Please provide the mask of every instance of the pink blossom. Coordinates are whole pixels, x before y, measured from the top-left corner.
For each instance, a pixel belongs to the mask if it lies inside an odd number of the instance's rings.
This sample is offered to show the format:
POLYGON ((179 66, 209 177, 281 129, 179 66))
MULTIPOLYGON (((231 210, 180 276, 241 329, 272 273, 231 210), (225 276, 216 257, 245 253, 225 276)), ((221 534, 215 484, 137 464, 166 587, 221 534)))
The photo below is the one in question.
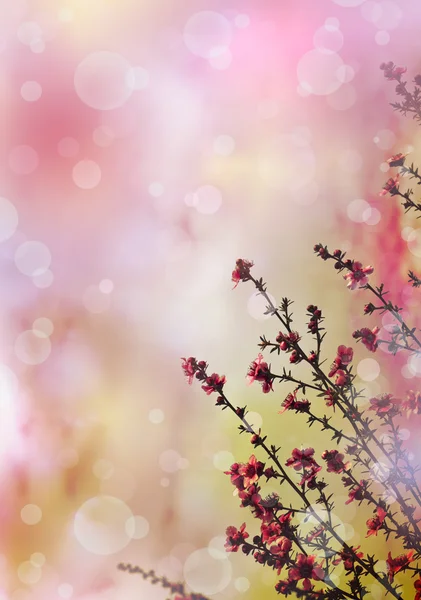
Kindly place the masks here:
POLYGON ((359 285, 360 288, 368 283, 368 276, 374 272, 374 268, 372 266, 368 266, 363 268, 361 262, 356 261, 352 263, 352 270, 347 273, 343 278, 348 281, 347 287, 352 290, 356 289, 359 285))

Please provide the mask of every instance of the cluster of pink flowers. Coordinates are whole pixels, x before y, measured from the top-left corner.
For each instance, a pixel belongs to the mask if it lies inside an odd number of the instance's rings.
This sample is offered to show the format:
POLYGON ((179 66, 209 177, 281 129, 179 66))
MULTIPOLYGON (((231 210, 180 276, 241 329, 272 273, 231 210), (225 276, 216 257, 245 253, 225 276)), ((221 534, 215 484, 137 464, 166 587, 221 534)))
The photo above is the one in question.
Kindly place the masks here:
POLYGON ((383 527, 383 524, 388 513, 380 506, 376 509, 376 516, 372 518, 368 519, 366 523, 368 528, 367 537, 369 537, 373 535, 377 536, 378 531, 383 527))
MULTIPOLYGON (((297 509, 283 507, 275 493, 264 499, 261 488, 261 478, 287 480, 307 502, 307 493, 320 493, 319 502, 329 507, 329 500, 323 491, 327 484, 322 477, 323 468, 316 460, 314 447, 295 448, 283 464, 297 473, 298 478, 288 475, 276 458, 278 452, 273 445, 269 450, 260 429, 257 433, 246 421, 246 407, 233 407, 225 394, 226 377, 215 373, 207 375, 207 363, 191 357, 182 359, 182 368, 189 384, 196 378, 207 395, 217 392, 217 403, 231 409, 243 423, 240 430, 250 433, 250 441, 256 448, 263 447, 279 468, 268 467, 253 454, 246 463, 234 463, 226 473, 229 477, 243 508, 248 507, 255 518, 260 519, 260 535, 251 538, 244 521, 240 528, 229 526, 226 530, 226 552, 251 554, 258 564, 271 566, 279 576, 286 567, 288 577, 279 580, 275 587, 277 592, 286 595, 294 593, 310 599, 331 598, 325 588, 316 590, 315 582, 326 581, 327 572, 322 563, 317 562, 316 555, 302 551, 302 542, 324 549, 330 525, 322 521, 301 540, 292 521, 297 509)), ((262 337, 262 349, 269 347, 280 356, 285 352, 289 357, 289 363, 307 362, 313 372, 313 384, 308 387, 318 390, 328 407, 340 407, 343 414, 352 422, 363 426, 366 435, 373 435, 362 419, 359 409, 352 403, 347 404, 347 396, 353 389, 352 363, 355 351, 345 344, 339 345, 330 368, 325 374, 321 368, 320 356, 323 334, 321 309, 314 305, 309 305, 306 310, 310 318, 308 329, 317 347, 309 352, 302 350, 300 333, 291 329, 292 320, 288 311, 289 301, 284 299, 281 309, 271 308, 281 320, 285 329, 278 333, 274 343, 262 337), (327 378, 335 379, 331 384, 327 378)), ((367 520, 367 537, 376 536, 383 530, 388 536, 391 530, 389 522, 395 523, 385 503, 374 501, 371 488, 374 482, 354 477, 352 462, 345 459, 345 452, 354 458, 356 464, 368 466, 359 456, 370 451, 358 438, 345 437, 350 442, 343 453, 338 449, 326 449, 321 454, 326 473, 342 475, 341 480, 348 494, 345 504, 366 502, 375 504, 374 515, 367 520)), ((326 417, 322 419, 312 414, 310 401, 304 396, 307 384, 284 369, 281 375, 275 375, 260 352, 250 364, 247 373, 248 383, 259 382, 265 394, 273 390, 274 379, 294 382, 296 386, 283 400, 279 414, 289 411, 306 414, 310 423, 317 421, 334 433, 334 438, 341 439, 343 433, 335 428, 326 417)), ((388 392, 369 399, 369 409, 387 426, 397 414, 421 414, 421 393, 410 389, 404 402, 388 392)), ((315 247, 324 260, 332 259, 336 261, 336 268, 348 270, 344 277, 350 289, 367 286, 369 276, 375 270, 370 266, 362 268, 362 263, 346 259, 343 252, 336 250, 331 255, 326 247, 320 244, 315 247)), ((343 563, 347 572, 355 574, 351 585, 360 585, 358 573, 374 574, 359 547, 344 545, 341 550, 330 555, 333 566, 343 563)), ((413 560, 415 550, 410 549, 407 553, 393 558, 390 552, 386 561, 389 585, 393 583, 395 574, 408 568, 413 560)), ((379 343, 379 327, 365 327, 353 332, 353 338, 361 341, 368 351, 375 352, 379 343)), ((252 279, 250 272, 253 263, 239 258, 232 276, 235 284, 252 279)), ((421 600, 421 574, 414 584, 416 592, 415 598, 421 600)), ((371 314, 378 308, 371 303, 365 305, 364 314, 371 314)), ((262 280, 253 280, 260 293, 266 294, 262 280)), ((403 158, 396 155, 390 163, 400 162, 403 158)), ((401 531, 401 535, 408 535, 404 525, 401 531)))
POLYGON ((380 69, 384 71, 384 75, 387 79, 391 80, 395 80, 400 82, 403 74, 407 72, 407 68, 403 67, 396 66, 392 61, 385 63, 381 63, 380 69))
POLYGON ((347 384, 349 380, 349 376, 345 369, 352 362, 353 356, 353 349, 344 345, 340 345, 337 350, 337 354, 331 366, 328 376, 331 377, 336 376, 335 385, 339 386, 343 386, 347 384))
POLYGON ((236 266, 232 273, 232 281, 235 283, 234 288, 238 285, 240 281, 244 282, 249 280, 251 276, 250 273, 250 269, 253 267, 254 263, 245 259, 238 259, 236 262, 236 266))
POLYGON ((302 471, 302 478, 299 484, 302 486, 306 484, 312 486, 317 475, 321 470, 323 468, 318 464, 314 458, 314 448, 307 448, 303 450, 294 447, 291 457, 286 460, 285 465, 292 468, 297 471, 302 471))

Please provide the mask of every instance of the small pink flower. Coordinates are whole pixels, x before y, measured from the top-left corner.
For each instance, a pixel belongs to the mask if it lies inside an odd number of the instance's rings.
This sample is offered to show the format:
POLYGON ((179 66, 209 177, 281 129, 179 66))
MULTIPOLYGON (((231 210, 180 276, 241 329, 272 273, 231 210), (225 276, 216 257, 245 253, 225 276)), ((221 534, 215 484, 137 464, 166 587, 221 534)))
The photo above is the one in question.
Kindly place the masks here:
POLYGON ((327 472, 341 473, 349 469, 352 463, 348 462, 344 463, 343 458, 344 460, 344 455, 337 450, 336 449, 329 451, 324 451, 321 458, 327 462, 327 472))
POLYGON ((395 66, 393 63, 389 62, 390 63, 383 63, 381 66, 385 72, 384 74, 387 79, 392 80, 396 80, 400 82, 401 78, 401 75, 407 72, 407 68, 395 66))
POLYGON ((290 581, 298 581, 303 579, 303 589, 308 591, 313 587, 310 580, 323 580, 325 575, 321 566, 316 563, 315 564, 316 556, 313 555, 307 556, 303 554, 298 554, 296 558, 295 566, 291 568, 288 573, 288 577, 290 581))
POLYGON ((187 378, 189 386, 190 385, 191 385, 194 378, 194 376, 197 370, 197 362, 195 358, 194 357, 190 357, 188 358, 182 358, 183 363, 182 364, 182 368, 184 372, 184 374, 187 378))
POLYGON ((205 385, 201 386, 208 396, 215 391, 219 392, 222 388, 226 382, 226 376, 221 376, 215 373, 211 374, 213 375, 207 377, 205 381, 205 385))
POLYGON ((336 374, 335 385, 339 386, 343 386, 347 384, 349 380, 349 376, 346 372, 341 369, 340 369, 336 371, 336 374))
POLYGON ((386 162, 388 163, 390 167, 399 167, 404 165, 405 159, 408 154, 408 153, 402 154, 404 153, 397 153, 399 154, 394 155, 387 160, 386 162))
POLYGON ((267 524, 263 523, 262 522, 261 526, 262 542, 269 544, 281 537, 281 526, 277 521, 273 521, 267 524))
POLYGON ((265 465, 260 461, 256 459, 255 455, 252 455, 247 463, 240 466, 239 470, 239 474, 243 477, 243 484, 246 489, 258 481, 264 470, 265 465))
POLYGON ((378 396, 371 398, 370 401, 371 407, 368 409, 376 411, 377 416, 381 416, 390 413, 395 413, 398 411, 398 407, 401 403, 401 400, 394 398, 392 394, 382 394, 378 396))
POLYGON ((409 565, 413 560, 414 550, 411 550, 405 554, 404 554, 392 559, 391 552, 388 553, 387 564, 389 580, 391 582, 393 582, 395 574, 409 566, 409 565))
POLYGON ((277 542, 276 545, 271 546, 270 548, 270 552, 274 554, 286 556, 291 549, 292 545, 292 544, 291 540, 285 537, 281 537, 277 542))
POLYGON ((247 373, 248 382, 250 386, 254 381, 262 382, 262 387, 263 393, 267 393, 273 389, 272 387, 273 377, 270 371, 268 364, 263 360, 263 355, 259 352, 257 359, 252 362, 247 373))
POLYGON ((402 405, 402 409, 406 412, 408 419, 411 414, 415 414, 420 415, 421 413, 421 393, 417 391, 417 392, 410 390, 407 393, 407 399, 403 401, 402 405))
POLYGON ((240 546, 244 543, 245 539, 249 537, 249 534, 245 531, 246 523, 243 523, 239 530, 233 526, 227 527, 226 532, 227 538, 225 543, 225 547, 227 552, 237 552, 240 546))
POLYGON ((366 523, 368 528, 368 531, 366 537, 369 537, 373 535, 377 536, 378 531, 382 528, 384 520, 387 515, 386 511, 381 507, 377 507, 377 514, 375 517, 368 519, 366 523))
POLYGON ((399 192, 398 185, 400 178, 399 172, 395 177, 391 178, 389 178, 379 193, 380 196, 386 196, 389 192, 392 196, 397 194, 399 192))
POLYGON ((340 358, 341 364, 345 366, 351 363, 353 358, 353 350, 351 347, 347 347, 344 345, 340 345, 338 348, 337 352, 337 356, 340 358))
POLYGON ((242 465, 238 463, 234 463, 231 467, 229 471, 225 471, 224 474, 226 474, 230 476, 231 483, 238 489, 236 490, 243 490, 244 488, 244 478, 239 472, 241 466, 242 465))
POLYGON ((313 448, 307 448, 303 450, 297 449, 299 448, 294 448, 292 452, 292 456, 286 461, 285 466, 291 466, 297 471, 301 469, 309 468, 313 465, 318 466, 314 458, 314 452, 315 452, 313 448))
POLYGON ((365 327, 360 330, 356 330, 353 334, 354 339, 361 339, 362 342, 370 352, 375 352, 378 346, 377 335, 380 331, 378 327, 376 327, 371 330, 365 327))
POLYGON ((277 412, 281 414, 288 410, 292 410, 295 408, 297 400, 296 397, 298 390, 296 390, 293 392, 288 394, 284 401, 282 403, 282 407, 280 411, 277 412))
POLYGON ((348 281, 347 287, 352 290, 356 289, 359 285, 360 288, 368 283, 368 276, 374 272, 374 268, 372 266, 368 266, 363 268, 361 262, 356 261, 352 263, 352 270, 347 273, 343 278, 348 281))

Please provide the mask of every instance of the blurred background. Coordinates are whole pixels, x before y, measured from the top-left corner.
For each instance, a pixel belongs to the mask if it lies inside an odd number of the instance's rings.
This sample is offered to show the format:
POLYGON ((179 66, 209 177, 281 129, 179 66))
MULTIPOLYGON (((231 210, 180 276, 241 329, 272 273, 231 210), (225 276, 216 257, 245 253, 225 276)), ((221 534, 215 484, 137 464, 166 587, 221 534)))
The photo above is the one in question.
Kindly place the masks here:
MULTIPOLYGON (((295 300, 296 328, 305 328, 305 307, 317 303, 327 316, 326 359, 333 360, 338 343, 350 344, 352 330, 369 323, 362 316, 363 292, 350 292, 331 266, 314 257, 312 248, 317 241, 349 251, 349 256, 375 266, 375 282, 385 281, 399 302, 409 309, 417 303, 404 273, 421 257, 421 232, 412 216, 404 216, 393 200, 377 196, 389 175, 386 161, 393 153, 411 151, 415 161, 420 140, 416 124, 393 113, 394 85, 384 79, 379 63, 390 60, 408 67, 409 80, 419 72, 421 11, 417 0, 305 0, 0 0, 0 183, 1 332, 0 411, 0 600, 105 600, 166 598, 165 592, 115 569, 121 560, 154 569, 217 599, 275 597, 273 573, 241 555, 221 556, 226 526, 250 521, 247 509, 240 509, 228 477, 222 473, 236 460, 246 462, 253 451, 230 414, 218 410, 197 384, 189 387, 182 373, 180 357, 196 356, 227 377, 226 392, 235 406, 247 404, 255 423, 286 449, 314 444, 315 428, 309 432, 304 420, 276 414, 290 388, 263 395, 257 383, 248 388, 245 376, 250 362, 257 357, 259 336, 276 337, 278 325, 263 315, 264 305, 247 283, 232 289, 231 274, 238 256, 255 261, 254 274, 264 278, 276 303, 285 295, 295 300)), ((394 360, 381 352, 371 356, 353 343, 361 383, 373 393, 416 386, 421 366, 394 360)), ((354 507, 339 501, 338 516, 353 543, 364 537, 367 514, 357 520, 354 507)), ((421 458, 413 430, 406 424, 408 442, 421 458)))

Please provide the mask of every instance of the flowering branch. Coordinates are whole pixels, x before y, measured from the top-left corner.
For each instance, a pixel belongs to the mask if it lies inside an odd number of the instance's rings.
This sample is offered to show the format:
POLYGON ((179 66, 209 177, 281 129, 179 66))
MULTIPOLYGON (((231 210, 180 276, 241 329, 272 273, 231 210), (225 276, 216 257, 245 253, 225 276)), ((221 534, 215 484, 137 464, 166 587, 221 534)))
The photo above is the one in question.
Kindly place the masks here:
POLYGON ((370 274, 375 270, 371 267, 367 267, 363 269, 361 263, 349 259, 345 260, 346 253, 339 250, 335 250, 332 255, 326 247, 321 244, 316 244, 313 250, 324 260, 335 260, 335 268, 339 273, 346 269, 347 273, 344 278, 348 280, 348 288, 353 289, 360 288, 369 290, 380 302, 381 306, 376 306, 371 303, 365 305, 364 314, 371 314, 378 310, 382 314, 389 312, 397 322, 392 332, 391 340, 380 340, 376 337, 379 331, 377 327, 371 331, 366 328, 353 333, 354 339, 361 339, 368 349, 374 352, 376 350, 379 343, 383 343, 388 344, 388 350, 395 354, 399 349, 403 349, 415 354, 421 354, 421 341, 415 334, 417 328, 412 328, 407 325, 400 314, 403 309, 386 299, 387 291, 384 291, 384 285, 382 284, 378 287, 374 287, 368 283, 368 271, 370 274))

